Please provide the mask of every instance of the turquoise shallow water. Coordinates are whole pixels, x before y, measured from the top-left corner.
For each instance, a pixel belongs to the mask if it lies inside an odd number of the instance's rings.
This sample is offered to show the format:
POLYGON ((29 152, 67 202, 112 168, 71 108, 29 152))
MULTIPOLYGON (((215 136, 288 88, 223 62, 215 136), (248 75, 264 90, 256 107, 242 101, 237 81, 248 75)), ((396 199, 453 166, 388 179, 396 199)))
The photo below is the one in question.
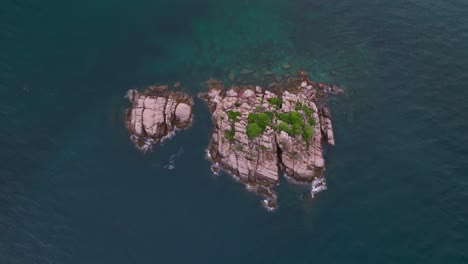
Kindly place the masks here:
POLYGON ((223 1, 82 1, 74 3, 65 1, 5 0, 0 8, 0 263, 208 263, 468 263, 468 179, 467 89, 468 81, 468 6, 465 1, 321 1, 317 0, 223 1), (337 82, 347 89, 345 95, 328 100, 333 112, 337 146, 326 150, 328 189, 312 201, 301 199, 302 192, 291 186, 280 186, 280 209, 272 215, 260 207, 257 197, 229 178, 212 176, 204 156, 210 129, 209 113, 198 100, 196 107, 196 122, 191 130, 182 132, 149 155, 142 155, 133 147, 123 126, 123 109, 129 105, 123 97, 126 89, 154 83, 172 83, 180 79, 194 94, 202 89, 199 83, 211 76, 225 79, 230 71, 247 67, 279 70, 284 62, 308 69, 313 79, 337 82), (176 160, 174 170, 166 170, 171 154, 182 153, 176 160))

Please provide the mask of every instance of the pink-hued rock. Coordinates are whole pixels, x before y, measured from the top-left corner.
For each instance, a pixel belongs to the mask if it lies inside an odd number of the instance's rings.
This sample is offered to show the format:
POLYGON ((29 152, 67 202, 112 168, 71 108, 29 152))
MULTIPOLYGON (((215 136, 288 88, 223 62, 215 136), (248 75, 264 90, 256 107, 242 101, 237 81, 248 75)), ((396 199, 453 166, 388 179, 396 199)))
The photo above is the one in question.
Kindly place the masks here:
POLYGON ((146 151, 150 149, 152 145, 162 140, 176 130, 189 127, 193 119, 192 115, 193 99, 187 95, 181 92, 168 91, 168 86, 150 86, 148 89, 142 92, 132 89, 127 92, 127 97, 132 104, 132 108, 126 110, 126 116, 125 123, 127 128, 132 135, 131 138, 139 149, 146 151))
POLYGON ((192 110, 192 108, 190 105, 181 102, 181 103, 178 104, 175 111, 175 115, 178 122, 179 123, 186 123, 190 122, 192 110))
POLYGON ((277 195, 273 189, 279 182, 279 176, 284 173, 288 179, 295 183, 312 183, 323 175, 325 165, 322 142, 326 140, 329 144, 334 145, 333 133, 329 109, 321 105, 317 97, 318 92, 314 83, 309 80, 306 72, 300 71, 298 78, 292 78, 277 85, 274 90, 265 90, 258 86, 233 86, 225 89, 221 82, 212 79, 207 82, 208 88, 207 93, 200 93, 199 97, 206 101, 212 114, 212 120, 214 127, 209 148, 209 156, 212 161, 251 189, 256 191, 266 197, 264 203, 267 208, 274 209, 277 205, 277 195), (313 135, 306 141, 301 135, 289 134, 284 131, 278 131, 277 127, 280 122, 279 113, 298 112, 303 119, 303 130, 306 124, 312 124, 313 135), (249 114, 267 112, 273 115, 271 122, 261 134, 252 138, 247 137, 246 127, 249 123, 248 118, 249 114), (274 105, 268 100, 272 98, 279 98, 283 101, 279 107, 274 105), (230 111, 239 113, 234 121, 227 115, 230 111))

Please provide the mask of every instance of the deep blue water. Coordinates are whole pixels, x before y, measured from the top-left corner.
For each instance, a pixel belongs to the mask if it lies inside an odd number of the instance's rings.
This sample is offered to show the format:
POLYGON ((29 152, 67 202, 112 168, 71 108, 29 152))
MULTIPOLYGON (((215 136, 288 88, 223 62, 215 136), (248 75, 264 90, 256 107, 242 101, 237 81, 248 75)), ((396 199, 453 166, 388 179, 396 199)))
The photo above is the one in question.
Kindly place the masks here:
POLYGON ((195 263, 468 263, 468 3, 463 0, 361 1, 287 0, 114 1, 2 0, 0 8, 0 264, 44 264, 195 263), (347 90, 343 96, 330 99, 337 145, 326 152, 328 189, 312 201, 301 199, 301 192, 292 186, 280 186, 280 210, 272 214, 262 208, 257 197, 229 178, 212 176, 204 156, 211 126, 208 113, 199 100, 196 106, 196 121, 193 127, 145 156, 134 148, 123 125, 123 110, 129 105, 123 97, 126 89, 154 83, 173 83, 180 79, 194 94, 202 89, 201 82, 212 76, 223 79, 231 70, 238 71, 245 67, 280 70, 283 62, 306 68, 314 80, 337 82, 347 90), (163 168, 177 151, 183 152, 176 160, 174 171, 163 168))

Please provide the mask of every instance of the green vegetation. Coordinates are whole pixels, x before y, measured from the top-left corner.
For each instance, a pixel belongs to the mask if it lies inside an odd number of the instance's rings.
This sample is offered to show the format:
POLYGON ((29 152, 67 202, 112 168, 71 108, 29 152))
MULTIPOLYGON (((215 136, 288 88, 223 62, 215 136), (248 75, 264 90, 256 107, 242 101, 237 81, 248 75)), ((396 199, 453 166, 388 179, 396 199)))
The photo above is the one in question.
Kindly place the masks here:
POLYGON ((303 111, 306 117, 311 118, 314 111, 314 110, 308 107, 300 102, 298 101, 296 102, 295 111, 303 111))
POLYGON ((247 117, 248 124, 246 128, 247 135, 249 138, 253 138, 258 136, 262 134, 265 130, 267 126, 273 127, 272 123, 274 116, 275 115, 271 112, 264 112, 262 113, 253 113, 249 114, 248 119, 247 117))
POLYGON ((292 129, 293 133, 291 134, 296 135, 300 135, 302 132, 302 126, 300 124, 296 123, 294 124, 292 124, 292 129))
POLYGON ((302 126, 304 123, 303 117, 297 112, 290 112, 289 116, 291 124, 293 125, 297 125, 302 126))
POLYGON ((278 119, 284 122, 289 123, 289 115, 285 113, 279 113, 278 115, 278 119))
MULTIPOLYGON (((247 121, 246 134, 251 139, 259 136, 265 132, 267 126, 271 127, 277 131, 284 131, 291 136, 301 135, 304 140, 308 143, 312 137, 314 132, 313 127, 315 125, 315 121, 312 117, 313 110, 301 102, 296 102, 295 111, 287 113, 278 113, 276 110, 272 112, 261 112, 262 108, 258 106, 256 108, 256 112, 248 114, 247 121), (279 121, 277 126, 272 123, 276 117, 279 121), (308 122, 303 121, 308 119, 308 122)), ((275 98, 269 98, 268 102, 273 105, 278 109, 281 107, 282 102, 281 98, 275 98)), ((236 122, 241 114, 236 111, 228 111, 227 114, 232 121, 236 122)), ((226 131, 226 138, 233 139, 235 132, 233 122, 231 131, 226 131)))
POLYGON ((280 131, 284 131, 290 135, 294 134, 293 133, 293 132, 290 126, 284 122, 281 121, 278 125, 277 130, 280 131))
MULTIPOLYGON (((301 135, 303 139, 308 143, 313 134, 313 128, 311 128, 315 125, 315 121, 310 115, 308 122, 309 123, 305 123, 302 115, 298 111, 294 111, 289 113, 278 113, 278 119, 281 120, 277 128, 278 131, 284 131, 290 135, 290 136, 301 135)), ((310 109, 301 105, 303 104, 296 104, 296 109, 310 109)))
POLYGON ((302 139, 303 137, 304 141, 309 142, 314 133, 313 130, 312 126, 308 124, 305 124, 302 132, 302 139))
POLYGON ((227 111, 226 113, 229 118, 231 121, 231 130, 229 130, 225 131, 226 138, 230 140, 233 140, 235 133, 235 127, 234 123, 240 120, 238 118, 241 114, 241 113, 237 111, 227 111))
POLYGON ((292 125, 297 124, 301 126, 304 124, 303 118, 302 117, 300 113, 293 111, 295 112, 285 113, 281 113, 278 115, 278 119, 288 124, 292 125))
POLYGON ((316 123, 315 118, 314 120, 311 116, 308 121, 309 125, 311 126, 315 126, 316 123))
POLYGON ((283 99, 276 97, 272 97, 274 98, 269 98, 268 101, 271 105, 275 106, 276 110, 277 109, 281 108, 282 100, 283 99))
POLYGON ((258 124, 254 123, 251 123, 247 125, 246 129, 246 133, 249 138, 253 138, 258 136, 262 134, 264 130, 265 129, 260 128, 258 124))
POLYGON ((263 113, 266 115, 267 115, 271 123, 273 121, 274 117, 274 113, 272 112, 267 112, 269 111, 263 113))
POLYGON ((236 102, 235 105, 236 107, 240 107, 241 105, 241 103, 240 102, 236 102))
POLYGON ((273 116, 271 112, 265 112, 261 113, 253 113, 249 114, 248 119, 247 117, 248 123, 249 124, 254 123, 258 125, 258 127, 259 127, 264 130, 272 121, 273 120, 273 116))
POLYGON ((241 114, 240 112, 236 111, 227 111, 226 113, 230 119, 234 121, 235 122, 239 121, 238 120, 237 116, 238 118, 241 114))
POLYGON ((233 139, 235 134, 235 130, 233 129, 225 131, 225 135, 227 139, 231 140, 233 139))
POLYGON ((312 118, 312 113, 315 111, 310 108, 306 107, 304 107, 303 110, 305 114, 308 118, 312 118))
POLYGON ((303 104, 301 102, 297 101, 296 103, 295 110, 298 111, 302 110, 303 108, 303 104))

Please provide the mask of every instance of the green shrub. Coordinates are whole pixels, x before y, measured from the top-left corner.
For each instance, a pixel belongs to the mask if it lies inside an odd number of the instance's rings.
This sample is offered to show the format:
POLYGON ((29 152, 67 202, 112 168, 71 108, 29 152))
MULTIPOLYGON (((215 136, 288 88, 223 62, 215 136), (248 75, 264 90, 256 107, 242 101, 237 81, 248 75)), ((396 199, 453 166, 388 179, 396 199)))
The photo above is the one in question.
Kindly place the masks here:
POLYGON ((274 107, 278 109, 281 108, 282 100, 283 99, 276 97, 271 97, 273 98, 269 98, 268 101, 271 105, 276 106, 274 107))
POLYGON ((238 118, 241 114, 240 112, 236 111, 227 111, 226 113, 230 119, 234 121, 238 121, 238 120, 237 116, 238 118))
POLYGON ((240 102, 236 102, 235 105, 236 107, 240 107, 241 105, 241 103, 240 102))
POLYGON ((290 115, 290 121, 292 125, 299 124, 301 127, 304 123, 304 119, 303 121, 302 115, 297 112, 291 112, 290 115))
POLYGON ((257 137, 263 133, 264 129, 263 129, 256 123, 249 123, 246 128, 246 132, 248 137, 251 138, 257 137))
POLYGON ((304 141, 309 142, 311 138, 314 133, 314 131, 311 125, 307 124, 305 124, 302 132, 302 136, 304 140, 304 141))
POLYGON ((283 113, 279 113, 278 115, 278 119, 286 123, 290 124, 291 122, 290 123, 290 118, 289 114, 283 113))
POLYGON ((284 131, 290 135, 291 136, 293 135, 293 131, 290 126, 291 125, 289 125, 284 122, 280 122, 277 127, 277 130, 280 131, 284 131))
POLYGON ((291 125, 298 124, 301 126, 305 123, 301 114, 297 112, 291 112, 289 113, 281 113, 278 115, 278 119, 282 121, 291 125))
POLYGON ((304 112, 305 116, 310 118, 314 110, 310 108, 306 105, 299 101, 296 102, 295 111, 299 111, 302 110, 304 112))
POLYGON ((273 128, 275 127, 272 123, 272 122, 274 118, 274 114, 271 112, 263 112, 261 113, 250 113, 247 118, 248 123, 247 128, 247 135, 251 138, 255 137, 263 133, 268 125, 269 126, 273 128))
POLYGON ((301 102, 297 101, 296 103, 295 110, 298 111, 302 110, 303 108, 303 104, 301 102))
POLYGON ((294 135, 298 135, 302 133, 302 125, 297 123, 293 124, 292 125, 292 134, 294 135))
POLYGON ((235 130, 233 129, 231 130, 229 130, 225 131, 225 135, 227 139, 232 140, 233 140, 235 134, 235 130))
POLYGON ((257 126, 264 130, 270 123, 271 122, 270 115, 265 113, 250 113, 247 119, 249 124, 252 123, 259 125, 257 126))
POLYGON ((309 118, 311 118, 312 114, 314 111, 315 110, 310 109, 312 108, 306 107, 304 106, 302 110, 304 111, 305 115, 309 118))
MULTIPOLYGON (((303 134, 304 126, 304 121, 303 117, 299 112, 295 111, 294 112, 286 113, 282 113, 278 114, 278 119, 282 121, 278 126, 278 130, 287 132, 291 136, 303 134)), ((302 105, 297 105, 297 109, 298 108, 302 105)))
POLYGON ((310 117, 308 121, 309 125, 314 126, 315 126, 316 122, 314 118, 310 117))
POLYGON ((268 112, 264 112, 264 115, 265 113, 268 117, 271 123, 273 121, 274 117, 274 113, 272 112, 266 111, 268 112))

